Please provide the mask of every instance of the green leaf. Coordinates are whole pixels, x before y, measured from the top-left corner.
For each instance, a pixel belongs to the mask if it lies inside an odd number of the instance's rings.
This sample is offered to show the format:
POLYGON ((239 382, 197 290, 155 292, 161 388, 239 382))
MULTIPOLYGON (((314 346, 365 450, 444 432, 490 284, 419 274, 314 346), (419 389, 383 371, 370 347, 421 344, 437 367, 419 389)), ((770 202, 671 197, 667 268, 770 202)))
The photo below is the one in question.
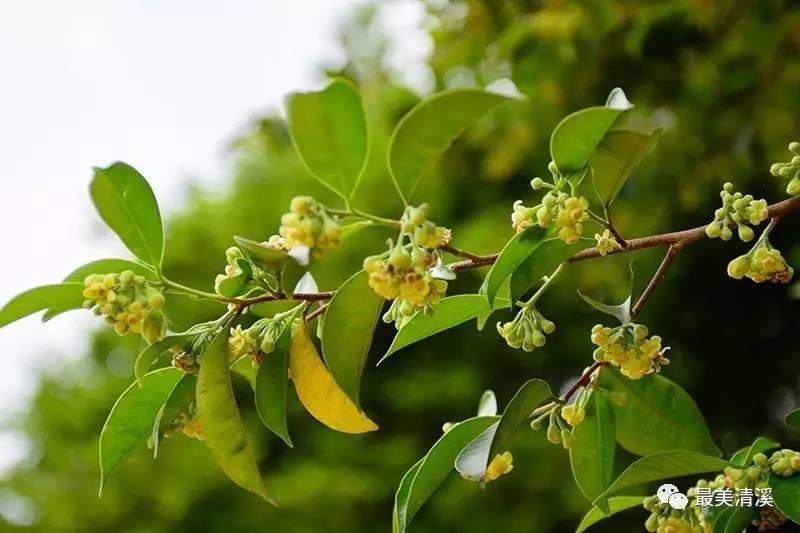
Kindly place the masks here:
POLYGON ((421 312, 417 313, 399 329, 390 347, 378 364, 380 364, 391 355, 399 350, 412 344, 441 332, 459 325, 488 311, 489 307, 484 296, 468 294, 445 297, 436 307, 435 313, 429 316, 421 312))
POLYGON ((219 294, 225 297, 232 298, 240 296, 245 289, 252 275, 252 267, 248 261, 242 258, 235 260, 240 272, 234 276, 226 277, 216 284, 216 289, 219 294))
POLYGON ((744 507, 733 507, 726 509, 721 513, 714 522, 713 533, 740 533, 746 530, 756 514, 754 508, 744 507))
POLYGON ((582 533, 591 526, 597 523, 611 515, 636 507, 641 507, 644 501, 648 496, 620 496, 608 498, 609 514, 604 513, 599 507, 593 507, 585 514, 577 528, 575 533, 582 533))
POLYGON ((492 390, 486 390, 481 396, 478 406, 477 416, 495 416, 497 413, 497 402, 495 394, 492 390))
POLYGON ((233 362, 230 366, 231 371, 235 372, 247 380, 251 388, 254 392, 256 388, 256 382, 257 370, 253 365, 252 359, 247 355, 245 355, 233 362))
POLYGON ((680 386, 660 375, 652 374, 637 380, 630 380, 620 375, 615 369, 605 368, 601 373, 600 386, 607 391, 615 413, 617 440, 623 448, 634 454, 643 456, 667 450, 689 450, 719 457, 721 453, 712 440, 704 419, 694 400, 680 386))
POLYGON ((491 306, 502 285, 524 262, 545 239, 548 234, 547 230, 538 226, 533 226, 518 233, 507 242, 497 259, 489 271, 481 288, 481 292, 486 295, 488 301, 491 306))
POLYGON ((161 438, 172 423, 180 414, 187 411, 195 398, 197 378, 194 374, 183 374, 170 392, 166 401, 158 413, 154 422, 152 429, 153 457, 157 458, 161 438))
POLYGON ((289 447, 293 446, 288 430, 286 417, 289 363, 289 349, 291 341, 291 323, 284 328, 276 342, 273 352, 265 356, 256 373, 255 390, 255 402, 258 413, 264 425, 283 440, 289 447))
POLYGON ((183 373, 171 367, 154 371, 144 376, 142 387, 134 383, 127 388, 117 400, 111 410, 100 434, 99 449, 100 466, 101 470, 100 495, 109 479, 117 469, 127 458, 136 446, 151 434, 155 418, 183 373))
POLYGON ((631 487, 660 480, 710 472, 722 471, 730 463, 720 458, 689 451, 673 450, 653 454, 641 458, 632 463, 594 503, 603 510, 609 496, 631 487))
POLYGON ((553 397, 552 391, 547 383, 539 379, 531 379, 524 384, 510 401, 506 407, 499 423, 498 428, 491 446, 489 457, 491 458, 505 449, 508 443, 520 426, 526 422, 534 409, 553 397))
POLYGON ((294 93, 286 98, 288 128, 294 145, 303 163, 312 175, 322 183, 343 197, 349 198, 358 185, 367 159, 369 140, 366 116, 358 91, 350 81, 343 79, 335 79, 325 89, 316 92, 294 93))
POLYGON ((780 443, 777 442, 765 437, 758 437, 753 443, 752 445, 737 452, 731 457, 730 462, 733 466, 744 467, 749 466, 756 454, 763 453, 780 447, 780 443))
POLYGON ((368 283, 368 274, 362 270, 351 277, 338 289, 329 304, 322 327, 322 348, 324 359, 337 384, 354 403, 359 406, 359 396, 361 379, 375 329, 384 301, 382 297, 374 292, 368 283))
POLYGON ((465 476, 474 479, 482 479, 489 463, 497 454, 505 450, 509 442, 518 429, 527 421, 532 411, 553 396, 549 386, 546 382, 538 379, 532 379, 525 383, 517 392, 507 405, 497 426, 493 426, 475 439, 460 453, 456 461, 456 469, 465 476))
MULTIPOLYGON (((199 420, 204 431, 205 441, 215 461, 229 478, 241 487, 260 496, 275 506, 275 502, 269 495, 261 477, 252 449, 248 441, 232 388, 228 363, 228 329, 224 327, 222 332, 213 340, 202 356, 197 382, 196 399, 199 420)), ((287 381, 287 373, 284 369, 283 380, 287 381)))
POLYGON ((408 488, 402 491, 398 490, 398 498, 395 503, 396 529, 397 533, 403 533, 421 507, 452 471, 455 458, 463 448, 488 427, 497 422, 497 417, 475 417, 456 424, 435 443, 420 463, 415 464, 407 475, 414 477, 410 482, 405 477, 400 486, 407 484, 408 488), (416 474, 412 476, 412 472, 416 467, 416 474))
POLYGON ((615 130, 607 133, 595 150, 590 162, 594 187, 598 197, 603 204, 607 206, 613 202, 633 171, 654 147, 660 137, 662 130, 657 130, 651 133, 644 133, 628 130, 615 130))
POLYGON ((500 104, 508 101, 508 97, 477 88, 458 88, 437 93, 423 100, 404 116, 397 125, 390 140, 388 150, 388 167, 401 198, 407 203, 411 200, 422 179, 434 163, 467 128, 482 116, 500 104))
POLYGON ((415 477, 425 458, 424 456, 408 470, 401 480, 395 495, 392 526, 393 533, 398 533, 401 529, 401 524, 407 524, 407 503, 410 490, 415 477))
POLYGON ((46 309, 54 309, 60 312, 68 310, 81 308, 85 299, 82 294, 84 287, 84 283, 71 282, 37 287, 20 294, 11 299, 0 311, 0 328, 24 317, 46 309))
POLYGON ((234 236, 233 239, 244 255, 256 263, 270 270, 278 270, 288 260, 289 256, 287 252, 273 248, 253 240, 238 236, 234 236))
POLYGON ((494 303, 491 308, 481 313, 477 318, 477 327, 478 331, 482 331, 485 326, 487 321, 496 310, 503 309, 507 309, 511 307, 511 299, 497 296, 495 298, 494 303))
POLYGON ((796 474, 789 477, 784 477, 771 473, 768 481, 769 485, 773 490, 773 496, 776 507, 785 515, 794 522, 800 524, 800 475, 796 474))
POLYGON ((550 142, 551 158, 562 175, 567 176, 581 173, 586 169, 595 150, 620 116, 633 107, 621 89, 616 87, 610 93, 604 107, 592 107, 578 111, 569 115, 558 124, 551 135, 550 142))
POLYGON ((787 426, 795 430, 800 431, 800 408, 791 412, 785 416, 784 421, 787 426))
POLYGON ((149 345, 140 352, 137 357, 134 366, 134 374, 138 383, 143 387, 143 380, 145 375, 153 364, 166 352, 173 347, 181 347, 193 338, 195 334, 191 333, 183 333, 167 336, 162 340, 149 345))
POLYGON ((613 410, 609 401, 601 394, 592 394, 586 409, 586 418, 574 430, 574 442, 570 449, 570 462, 574 478, 579 488, 591 503, 608 488, 612 481, 615 451, 615 423, 613 410))
POLYGON ((511 301, 517 301, 528 291, 541 281, 543 277, 550 274, 562 263, 577 252, 594 245, 594 241, 589 239, 581 240, 576 245, 568 245, 555 236, 541 242, 524 260, 513 272, 510 279, 510 297, 511 301))
POLYGON ((91 197, 100 216, 109 227, 116 233, 131 252, 146 263, 160 269, 164 249, 162 221, 157 201, 150 186, 144 177, 132 167, 124 163, 117 162, 106 168, 96 168, 90 187, 91 197))

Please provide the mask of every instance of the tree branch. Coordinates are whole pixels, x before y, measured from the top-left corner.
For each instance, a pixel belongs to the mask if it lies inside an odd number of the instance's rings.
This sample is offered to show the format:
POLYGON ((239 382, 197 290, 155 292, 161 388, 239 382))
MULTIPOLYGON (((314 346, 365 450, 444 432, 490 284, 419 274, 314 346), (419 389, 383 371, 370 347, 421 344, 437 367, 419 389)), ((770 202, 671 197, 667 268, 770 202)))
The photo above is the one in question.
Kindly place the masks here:
POLYGON ((635 319, 639 314, 658 285, 663 279, 678 253, 684 245, 677 243, 670 246, 661 263, 648 284, 631 311, 631 320, 635 319))
MULTIPOLYGON (((663 246, 679 245, 681 247, 705 238, 705 225, 681 231, 660 234, 628 240, 626 247, 608 252, 608 255, 626 253, 642 249, 663 246)), ((768 206, 769 217, 779 218, 787 214, 800 210, 800 197, 788 199, 768 206)), ((491 265, 495 262, 499 254, 484 256, 479 260, 470 259, 449 265, 452 270, 459 271, 491 265)), ((598 248, 594 247, 580 251, 566 261, 571 263, 596 258, 602 256, 598 248)))
POLYGON ((326 303, 321 305, 315 310, 309 313, 305 318, 305 322, 308 323, 319 316, 323 314, 327 311, 329 304, 326 303))
POLYGON ((559 399, 560 403, 565 403, 582 387, 588 385, 592 375, 596 370, 606 365, 606 362, 595 361, 576 381, 559 399))

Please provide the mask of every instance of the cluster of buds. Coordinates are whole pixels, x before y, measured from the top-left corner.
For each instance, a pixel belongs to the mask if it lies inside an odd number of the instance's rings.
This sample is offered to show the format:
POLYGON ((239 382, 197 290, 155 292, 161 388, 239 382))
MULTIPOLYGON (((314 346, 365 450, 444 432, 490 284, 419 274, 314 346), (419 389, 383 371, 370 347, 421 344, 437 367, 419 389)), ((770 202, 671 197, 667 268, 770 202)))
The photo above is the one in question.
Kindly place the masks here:
POLYGON ((303 247, 309 250, 312 256, 319 257, 324 250, 334 248, 339 245, 342 229, 337 220, 328 213, 324 206, 311 197, 307 196, 297 196, 292 199, 289 212, 282 215, 279 231, 280 235, 283 239, 282 245, 288 249, 303 247))
POLYGON ((791 178, 787 186, 786 191, 789 195, 794 196, 800 194, 800 142, 795 141, 789 144, 788 148, 794 155, 791 160, 785 163, 776 163, 771 166, 770 173, 776 177, 791 178))
POLYGON ((793 276, 793 269, 786 261, 779 250, 772 247, 767 237, 759 240, 753 248, 746 254, 737 257, 730 262, 727 269, 728 275, 735 279, 741 279, 745 276, 758 283, 769 281, 775 283, 787 283, 793 276))
POLYGON ((567 193, 563 189, 569 185, 568 181, 560 176, 553 162, 548 167, 553 177, 553 184, 549 183, 537 177, 531 181, 531 187, 535 190, 546 188, 550 189, 542 199, 540 204, 532 207, 526 207, 520 199, 514 203, 511 217, 512 225, 516 232, 520 232, 536 224, 544 228, 549 227, 554 223, 559 228, 558 237, 567 244, 574 244, 579 240, 583 232, 583 222, 589 218, 588 210, 589 204, 585 197, 567 193))
POLYGON ((685 509, 674 509, 669 504, 660 503, 658 495, 644 499, 643 507, 651 513, 645 524, 646 531, 656 533, 712 533, 712 524, 707 521, 702 509, 696 505, 694 498, 685 509))
POLYGON ((734 192, 734 187, 732 183, 726 182, 720 194, 723 206, 715 211, 714 219, 706 228, 706 234, 711 238, 720 238, 726 241, 732 238, 731 226, 735 224, 740 239, 744 242, 750 242, 754 237, 754 230, 748 225, 757 225, 768 218, 767 201, 763 199, 757 200, 750 194, 744 195, 740 192, 734 192))
POLYGON ((504 323, 497 322, 497 332, 505 339, 507 344, 511 347, 517 349, 521 348, 526 351, 530 352, 539 347, 543 346, 546 342, 545 334, 551 334, 555 329, 555 324, 541 315, 532 304, 527 304, 522 306, 520 310, 512 321, 504 323))
POLYGON ((531 429, 536 430, 542 429, 545 421, 549 422, 546 434, 548 441, 554 444, 560 444, 566 449, 570 449, 575 439, 574 431, 577 426, 585 420, 586 408, 594 389, 585 386, 574 397, 572 403, 566 404, 560 401, 552 401, 534 410, 532 414, 531 429))
POLYGON ((398 329, 417 312, 422 311, 429 315, 434 312, 434 306, 438 304, 446 293, 448 280, 456 279, 454 272, 444 265, 436 248, 446 245, 450 239, 450 231, 427 220, 428 206, 423 204, 417 207, 410 206, 406 209, 401 220, 401 229, 399 239, 395 245, 389 244, 390 250, 385 254, 367 257, 363 263, 363 268, 369 275, 369 285, 378 295, 393 301, 389 309, 383 316, 385 323, 394 322, 398 329))
POLYGON ((243 329, 241 325, 231 328, 229 340, 229 353, 232 362, 244 357, 249 357, 254 367, 260 364, 264 356, 274 351, 275 343, 283 330, 287 326, 287 322, 280 316, 259 320, 247 329, 243 329))
POLYGON ((668 348, 661 348, 662 337, 655 335, 648 338, 649 331, 645 325, 629 323, 614 328, 610 328, 599 324, 593 327, 591 333, 591 342, 599 347, 595 350, 593 356, 596 361, 609 363, 620 368, 621 373, 631 379, 639 379, 646 375, 660 371, 661 366, 670 363, 664 354, 668 348))
POLYGON ((601 234, 595 234, 596 248, 602 257, 621 248, 619 243, 608 228, 601 234))
MULTIPOLYGON (((680 518, 686 522, 686 516, 700 519, 706 530, 710 530, 710 524, 702 522, 705 513, 703 507, 710 504, 706 501, 701 501, 698 497, 701 493, 709 497, 722 490, 730 491, 733 505, 744 505, 745 501, 738 501, 745 488, 749 489, 751 495, 768 488, 768 480, 771 473, 784 477, 788 477, 800 471, 800 453, 786 448, 775 452, 769 457, 763 453, 754 454, 751 465, 739 467, 728 466, 712 480, 701 479, 687 493, 691 504, 680 518)), ((788 519, 778 509, 769 506, 759 509, 759 514, 752 522, 760 531, 779 530, 788 519)), ((645 502, 645 507, 652 511, 651 520, 655 523, 654 515, 667 513, 670 507, 658 509, 658 501, 648 498, 645 502)), ((752 501, 745 504, 752 507, 752 501)), ((657 523, 661 524, 665 521, 661 520, 657 523)), ((695 531, 689 528, 685 531, 695 531)), ((649 528, 648 531, 657 531, 649 528)), ((697 523, 696 519, 691 523, 697 523)))
POLYGON ((83 297, 85 298, 84 307, 93 311, 96 315, 104 317, 106 322, 121 336, 131 332, 142 335, 149 344, 163 339, 167 329, 166 319, 162 311, 165 303, 164 295, 158 290, 150 285, 144 277, 135 274, 131 270, 116 274, 93 274, 86 277, 84 283, 83 297))
MULTIPOLYGON (((788 449, 782 449, 782 450, 774 452, 768 461, 769 466, 772 472, 782 477, 788 477, 800 471, 800 452, 795 451, 788 449)), ((762 463, 765 456, 760 459, 762 463)))
POLYGON ((428 220, 430 207, 426 202, 418 206, 408 206, 405 210, 400 220, 402 233, 416 246, 427 249, 436 249, 446 245, 451 241, 451 231, 447 228, 441 226, 437 226, 433 221, 428 220))

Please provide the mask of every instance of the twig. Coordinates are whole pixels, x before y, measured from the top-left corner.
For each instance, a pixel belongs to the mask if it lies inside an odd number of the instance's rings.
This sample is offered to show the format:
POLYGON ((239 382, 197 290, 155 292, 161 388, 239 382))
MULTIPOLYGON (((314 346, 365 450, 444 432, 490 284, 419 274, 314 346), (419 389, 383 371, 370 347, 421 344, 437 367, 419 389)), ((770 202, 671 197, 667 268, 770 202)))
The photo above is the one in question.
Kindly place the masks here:
POLYGON ((494 255, 483 255, 475 254, 471 252, 458 248, 450 244, 444 245, 440 249, 444 251, 448 252, 453 255, 458 256, 469 259, 475 261, 494 260, 494 255))
POLYGON ((315 310, 309 313, 305 318, 305 322, 308 323, 319 316, 323 314, 327 311, 329 304, 323 304, 315 310))
POLYGON ((606 223, 605 226, 612 234, 618 242, 622 249, 627 248, 628 244, 626 240, 620 235, 614 226, 612 222, 608 205, 603 205, 605 219, 606 223))
MULTIPOLYGON (((705 238, 705 225, 681 231, 660 234, 628 240, 625 248, 610 251, 607 255, 626 253, 637 250, 660 246, 669 246, 677 244, 684 246, 705 238)), ((789 213, 800 210, 800 197, 785 200, 768 206, 769 217, 779 218, 789 213)), ((493 264, 499 254, 492 254, 479 261, 467 260, 451 264, 450 268, 456 272, 493 264)), ((580 251, 566 261, 571 263, 596 258, 602 256, 598 248, 594 247, 580 251)))
POLYGON ((631 312, 631 319, 636 318, 646 304, 648 300, 658 285, 663 279, 678 253, 681 249, 683 245, 677 242, 669 247, 660 265, 634 306, 631 312))
POLYGON ((593 373, 598 369, 606 365, 606 362, 595 361, 576 381, 559 399, 560 403, 565 403, 582 387, 586 386, 589 382, 593 373))

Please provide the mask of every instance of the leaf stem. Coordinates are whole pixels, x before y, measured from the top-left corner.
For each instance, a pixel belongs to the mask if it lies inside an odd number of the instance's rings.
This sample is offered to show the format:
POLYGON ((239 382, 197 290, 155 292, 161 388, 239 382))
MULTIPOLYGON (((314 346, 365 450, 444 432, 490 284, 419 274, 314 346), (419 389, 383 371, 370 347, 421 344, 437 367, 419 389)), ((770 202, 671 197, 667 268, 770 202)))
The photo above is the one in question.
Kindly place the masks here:
POLYGON ((534 294, 524 305, 526 307, 532 306, 537 302, 566 266, 566 263, 561 263, 553 272, 553 273, 546 277, 544 282, 534 294))

